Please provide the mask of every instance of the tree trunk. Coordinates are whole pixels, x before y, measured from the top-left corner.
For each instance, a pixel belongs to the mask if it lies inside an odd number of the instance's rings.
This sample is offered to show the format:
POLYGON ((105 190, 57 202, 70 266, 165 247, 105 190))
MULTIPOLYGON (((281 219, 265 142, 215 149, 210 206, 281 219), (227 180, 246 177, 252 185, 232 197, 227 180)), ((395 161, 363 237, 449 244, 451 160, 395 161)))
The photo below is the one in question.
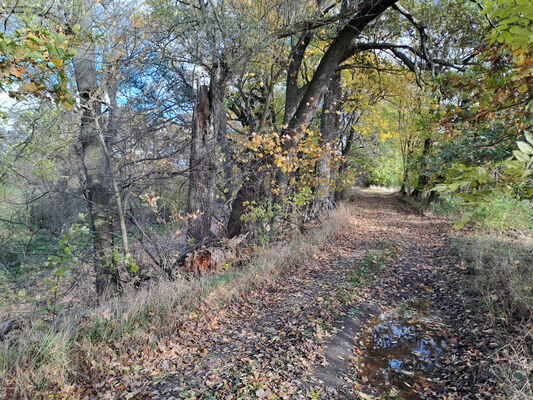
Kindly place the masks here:
POLYGON ((407 196, 409 194, 408 185, 409 176, 408 175, 408 170, 405 166, 404 168, 403 177, 403 181, 400 189, 400 193, 407 196))
POLYGON ((423 150, 421 157, 421 166, 420 164, 421 172, 419 176, 418 175, 418 180, 414 190, 413 189, 412 195, 413 197, 420 198, 424 192, 424 190, 428 183, 428 176, 424 174, 424 168, 425 170, 427 160, 426 159, 428 155, 432 145, 432 140, 429 138, 425 138, 423 150))
POLYGON ((332 170, 331 149, 329 145, 338 137, 340 122, 341 96, 341 75, 340 71, 336 71, 330 81, 327 93, 324 97, 320 131, 322 144, 325 148, 321 158, 318 163, 316 169, 317 178, 316 191, 316 197, 313 206, 313 213, 316 215, 333 208, 334 205, 331 198, 330 188, 332 181, 332 170))
MULTIPOLYGON (((109 182, 109 176, 105 151, 101 143, 97 126, 97 119, 101 117, 101 104, 98 98, 98 82, 96 69, 94 44, 90 41, 87 45, 81 46, 77 49, 78 54, 73 58, 74 69, 80 100, 82 112, 79 131, 78 146, 83 166, 85 182, 84 195, 87 200, 95 255, 94 266, 96 277, 96 290, 99 296, 110 290, 115 291, 119 286, 119 275, 116 267, 111 261, 109 252, 113 245, 113 215, 109 208, 112 197, 109 182)), ((83 4, 85 12, 80 23, 83 33, 91 30, 91 14, 85 0, 83 4)))
MULTIPOLYGON (((294 114, 283 131, 282 136, 287 135, 291 138, 284 143, 283 151, 287 151, 296 145, 295 140, 296 134, 309 126, 328 86, 330 78, 342 62, 354 54, 357 50, 357 39, 368 24, 375 20, 388 8, 399 0, 366 0, 360 5, 359 10, 356 14, 337 35, 323 56, 310 82, 301 98, 294 114)), ((279 169, 276 180, 281 194, 278 199, 287 192, 289 179, 288 174, 279 169)))
POLYGON ((292 50, 290 56, 290 63, 287 72, 285 96, 284 118, 283 123, 285 125, 291 120, 295 113, 298 105, 299 98, 301 94, 298 85, 298 76, 305 54, 305 52, 313 36, 313 32, 305 32, 296 45, 292 50))
POLYGON ((189 221, 187 232, 189 238, 194 240, 194 245, 200 245, 213 235, 210 228, 214 213, 214 207, 216 192, 216 178, 217 174, 216 147, 222 118, 221 114, 224 110, 224 99, 228 74, 228 69, 223 63, 219 63, 213 67, 209 87, 202 85, 198 88, 198 92, 193 121, 190 152, 190 172, 188 198, 188 212, 198 214, 189 221))
POLYGON ((221 118, 219 131, 218 136, 218 144, 221 150, 222 156, 222 168, 224 172, 224 183, 223 187, 224 193, 224 197, 227 199, 231 199, 233 195, 233 166, 231 158, 231 150, 226 136, 227 134, 227 122, 226 109, 224 108, 221 113, 221 118))

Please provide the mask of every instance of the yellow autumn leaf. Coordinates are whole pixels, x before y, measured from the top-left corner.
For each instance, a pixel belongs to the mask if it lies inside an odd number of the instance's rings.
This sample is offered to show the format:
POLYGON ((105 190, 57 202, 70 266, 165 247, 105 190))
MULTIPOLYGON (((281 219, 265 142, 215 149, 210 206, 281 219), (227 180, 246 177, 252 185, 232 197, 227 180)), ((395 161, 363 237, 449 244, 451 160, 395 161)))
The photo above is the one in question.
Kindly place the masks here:
POLYGON ((61 68, 63 64, 63 60, 59 59, 51 59, 53 60, 49 60, 58 68, 61 68))

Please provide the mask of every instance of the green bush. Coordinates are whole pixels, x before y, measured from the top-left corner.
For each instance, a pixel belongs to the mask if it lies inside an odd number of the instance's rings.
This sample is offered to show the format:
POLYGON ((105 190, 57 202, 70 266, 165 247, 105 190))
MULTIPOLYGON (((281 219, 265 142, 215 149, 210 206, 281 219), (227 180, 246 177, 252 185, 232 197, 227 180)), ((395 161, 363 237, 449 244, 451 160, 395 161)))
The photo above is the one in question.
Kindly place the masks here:
POLYGON ((511 231, 520 231, 533 232, 533 202, 528 200, 521 200, 501 195, 493 195, 475 205, 466 205, 459 196, 454 195, 442 197, 441 199, 433 204, 433 211, 439 214, 446 214, 457 215, 465 213, 471 213, 470 222, 473 225, 487 231, 496 231, 502 233, 507 233, 511 231))
POLYGON ((500 196, 492 198, 489 202, 481 202, 474 213, 475 220, 479 221, 479 224, 490 230, 496 230, 502 232, 513 230, 522 230, 533 231, 533 202, 526 200, 519 200, 512 198, 500 196))
POLYGON ((458 196, 452 196, 443 196, 433 203, 432 204, 432 211, 437 214, 442 215, 457 215, 461 213, 465 210, 464 204, 458 196))

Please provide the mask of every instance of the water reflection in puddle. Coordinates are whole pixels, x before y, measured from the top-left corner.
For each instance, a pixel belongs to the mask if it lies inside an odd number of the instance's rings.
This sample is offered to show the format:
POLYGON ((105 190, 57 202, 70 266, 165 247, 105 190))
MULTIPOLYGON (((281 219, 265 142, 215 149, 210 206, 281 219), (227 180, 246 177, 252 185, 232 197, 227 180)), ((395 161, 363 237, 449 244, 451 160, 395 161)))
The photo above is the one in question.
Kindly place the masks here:
POLYGON ((395 312, 384 313, 367 327, 364 338, 365 354, 360 372, 362 377, 372 386, 375 395, 388 395, 392 398, 409 400, 430 398, 423 393, 430 391, 429 387, 434 386, 433 373, 440 367, 438 359, 447 346, 442 336, 441 329, 438 319, 421 309, 412 304, 395 312))

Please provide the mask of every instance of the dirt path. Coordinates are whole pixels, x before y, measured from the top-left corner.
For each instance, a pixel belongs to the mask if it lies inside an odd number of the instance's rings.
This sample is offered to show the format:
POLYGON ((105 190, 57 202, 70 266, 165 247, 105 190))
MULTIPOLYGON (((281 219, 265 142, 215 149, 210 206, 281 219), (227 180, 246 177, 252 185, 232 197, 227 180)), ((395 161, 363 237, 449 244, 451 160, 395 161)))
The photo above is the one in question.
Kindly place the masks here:
POLYGON ((162 365, 168 375, 150 387, 143 386, 134 392, 137 399, 170 399, 174 398, 231 399, 274 398, 297 399, 351 399, 366 398, 413 399, 498 399, 495 382, 491 381, 489 357, 493 343, 490 329, 479 304, 468 304, 461 295, 460 282, 465 276, 451 250, 444 225, 438 221, 418 214, 394 195, 363 194, 355 201, 353 223, 319 252, 266 287, 252 291, 223 309, 207 305, 200 316, 195 315, 183 321, 176 338, 161 344, 159 351, 165 355, 162 365))
POLYGON ((378 274, 358 300, 364 307, 365 312, 359 321, 354 322, 344 318, 341 323, 346 328, 333 337, 325 352, 329 366, 315 369, 317 375, 327 384, 326 391, 340 398, 357 398, 354 392, 361 397, 413 399, 438 399, 499 398, 490 370, 490 354, 495 346, 489 322, 483 318, 486 314, 479 302, 468 304, 468 296, 464 295, 461 282, 468 278, 451 250, 446 227, 443 223, 419 214, 395 196, 363 196, 358 203, 356 225, 394 244, 398 250, 396 259, 378 274), (350 348, 352 352, 348 362, 343 362, 350 348))

